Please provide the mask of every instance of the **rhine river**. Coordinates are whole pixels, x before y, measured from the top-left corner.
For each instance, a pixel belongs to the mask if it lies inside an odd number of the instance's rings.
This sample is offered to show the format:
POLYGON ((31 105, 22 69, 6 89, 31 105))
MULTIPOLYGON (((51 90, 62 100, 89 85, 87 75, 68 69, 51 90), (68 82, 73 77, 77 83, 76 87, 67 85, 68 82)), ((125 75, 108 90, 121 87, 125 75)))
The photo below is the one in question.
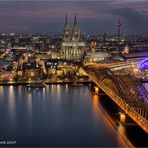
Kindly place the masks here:
POLYGON ((84 85, 81 87, 75 87, 65 84, 67 85, 50 85, 45 88, 35 89, 29 89, 24 86, 0 86, 0 146, 96 146, 106 147, 110 146, 115 147, 125 147, 126 145, 124 141, 113 126, 105 114, 102 110, 99 101, 100 98, 96 95, 93 95, 88 85, 84 85), (3 142, 8 142, 6 141, 11 141, 15 143, 14 145, 12 143, 7 145, 3 142))

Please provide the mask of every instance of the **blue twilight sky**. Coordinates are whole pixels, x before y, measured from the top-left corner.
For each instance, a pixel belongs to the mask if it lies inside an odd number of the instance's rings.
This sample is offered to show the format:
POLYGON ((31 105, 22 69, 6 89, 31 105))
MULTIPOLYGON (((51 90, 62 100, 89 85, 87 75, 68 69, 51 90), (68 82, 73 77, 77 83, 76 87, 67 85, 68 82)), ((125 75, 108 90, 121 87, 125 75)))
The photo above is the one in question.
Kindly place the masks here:
POLYGON ((116 33, 116 22, 119 17, 122 23, 122 33, 148 33, 148 0, 74 0, 76 1, 68 0, 36 0, 0 0, 0 32, 11 32, 42 33, 46 32, 47 33, 62 33, 64 24, 65 15, 67 12, 69 21, 71 27, 72 29, 74 14, 77 13, 78 22, 81 32, 92 33, 101 33, 105 32, 109 34, 110 33, 116 33))

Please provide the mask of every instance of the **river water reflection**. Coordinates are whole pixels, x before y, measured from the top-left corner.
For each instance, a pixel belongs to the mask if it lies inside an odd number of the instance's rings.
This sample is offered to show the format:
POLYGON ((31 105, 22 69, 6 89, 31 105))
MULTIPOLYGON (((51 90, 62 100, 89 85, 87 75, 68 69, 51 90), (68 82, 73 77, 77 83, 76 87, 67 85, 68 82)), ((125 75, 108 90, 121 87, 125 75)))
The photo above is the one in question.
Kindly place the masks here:
POLYGON ((41 89, 29 89, 24 86, 0 86, 0 141, 5 141, 9 140, 16 141, 16 146, 112 146, 117 147, 126 145, 115 129, 114 129, 109 121, 104 114, 100 109, 99 98, 97 95, 92 95, 92 94, 87 84, 81 87, 73 87, 69 85, 50 85, 45 88, 41 89))

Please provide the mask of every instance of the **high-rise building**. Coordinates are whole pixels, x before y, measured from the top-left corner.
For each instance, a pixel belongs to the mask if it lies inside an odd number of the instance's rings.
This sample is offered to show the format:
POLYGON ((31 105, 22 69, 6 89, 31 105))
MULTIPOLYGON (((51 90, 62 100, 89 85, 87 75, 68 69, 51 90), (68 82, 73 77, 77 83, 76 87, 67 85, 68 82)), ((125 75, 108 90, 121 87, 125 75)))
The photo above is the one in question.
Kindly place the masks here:
POLYGON ((68 22, 67 13, 66 15, 65 24, 64 28, 63 37, 63 41, 61 47, 60 54, 61 52, 61 59, 63 59, 69 61, 75 61, 83 59, 85 51, 85 43, 81 41, 80 40, 80 31, 78 27, 77 20, 77 18, 75 14, 74 20, 74 24, 73 29, 71 34, 70 31, 68 22))

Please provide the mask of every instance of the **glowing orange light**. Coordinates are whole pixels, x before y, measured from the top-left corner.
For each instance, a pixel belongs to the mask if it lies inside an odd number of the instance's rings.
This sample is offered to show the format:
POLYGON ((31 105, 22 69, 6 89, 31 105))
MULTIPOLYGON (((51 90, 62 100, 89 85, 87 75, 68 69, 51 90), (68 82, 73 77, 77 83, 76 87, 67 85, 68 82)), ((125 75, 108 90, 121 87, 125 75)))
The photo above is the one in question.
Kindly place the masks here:
POLYGON ((125 118, 126 118, 125 114, 121 113, 120 114, 120 121, 123 123, 125 123, 125 118))

